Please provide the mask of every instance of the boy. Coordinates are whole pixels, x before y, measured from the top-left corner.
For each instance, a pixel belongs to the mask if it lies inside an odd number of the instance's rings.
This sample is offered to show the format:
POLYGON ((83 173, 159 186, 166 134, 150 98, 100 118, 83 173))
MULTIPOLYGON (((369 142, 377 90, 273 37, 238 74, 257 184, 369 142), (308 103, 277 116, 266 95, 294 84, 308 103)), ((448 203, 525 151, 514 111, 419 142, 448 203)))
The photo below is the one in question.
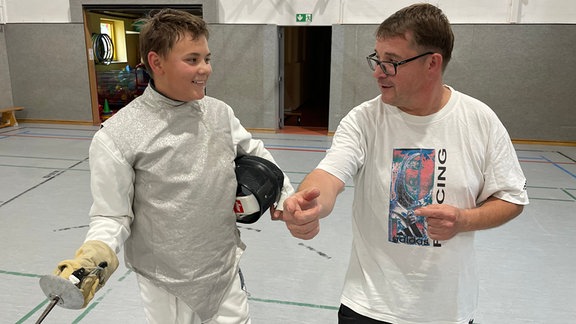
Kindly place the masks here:
MULTIPOLYGON (((105 122, 94 137, 90 149, 91 185, 94 202, 90 212, 91 220, 85 243, 77 252, 76 259, 65 261, 58 265, 57 274, 65 278, 76 269, 93 267, 103 261, 108 263, 101 276, 104 283, 118 265, 116 255, 124 245, 126 263, 137 275, 147 320, 151 323, 250 323, 246 293, 242 290, 239 274, 239 259, 245 247, 240 238, 233 209, 236 195, 235 158, 242 155, 255 155, 273 161, 271 154, 243 128, 230 107, 223 102, 205 95, 205 87, 211 72, 207 25, 203 20, 183 11, 164 9, 146 19, 140 33, 140 55, 152 79, 145 92, 105 122)), ((98 281, 83 290, 86 305, 100 286, 98 281)), ((286 175, 279 205, 293 190, 286 175)), ((281 215, 281 210, 272 210, 277 216, 281 215)))

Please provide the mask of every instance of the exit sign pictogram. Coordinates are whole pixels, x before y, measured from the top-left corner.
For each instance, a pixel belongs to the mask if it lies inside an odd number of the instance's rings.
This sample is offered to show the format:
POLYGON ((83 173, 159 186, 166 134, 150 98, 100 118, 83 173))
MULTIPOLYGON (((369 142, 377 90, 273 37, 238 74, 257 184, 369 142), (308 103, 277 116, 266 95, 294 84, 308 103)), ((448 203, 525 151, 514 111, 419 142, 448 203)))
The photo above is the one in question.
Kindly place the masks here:
POLYGON ((312 22, 312 14, 306 13, 302 13, 300 14, 296 14, 296 22, 312 22))

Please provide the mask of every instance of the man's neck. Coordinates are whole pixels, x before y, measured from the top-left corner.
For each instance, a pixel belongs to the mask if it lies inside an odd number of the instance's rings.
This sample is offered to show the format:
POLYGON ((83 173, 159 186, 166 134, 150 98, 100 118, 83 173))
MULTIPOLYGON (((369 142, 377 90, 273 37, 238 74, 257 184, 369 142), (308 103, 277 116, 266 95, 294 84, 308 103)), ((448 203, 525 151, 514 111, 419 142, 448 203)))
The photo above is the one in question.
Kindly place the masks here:
POLYGON ((413 107, 398 107, 399 109, 408 114, 418 116, 428 116, 438 112, 447 104, 450 98, 451 94, 450 90, 447 86, 441 85, 439 87, 431 90, 429 96, 423 96, 424 99, 419 102, 420 105, 417 105, 413 107))

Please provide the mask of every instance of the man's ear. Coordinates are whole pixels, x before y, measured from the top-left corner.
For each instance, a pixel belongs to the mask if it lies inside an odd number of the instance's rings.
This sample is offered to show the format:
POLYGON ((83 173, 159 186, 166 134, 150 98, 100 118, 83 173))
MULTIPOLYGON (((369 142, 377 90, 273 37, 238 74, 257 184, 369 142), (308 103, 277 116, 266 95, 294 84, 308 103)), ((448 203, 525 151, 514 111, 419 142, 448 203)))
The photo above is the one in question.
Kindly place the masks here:
POLYGON ((429 66, 430 69, 438 69, 442 74, 443 56, 439 53, 435 53, 431 55, 430 54, 431 58, 429 66))
POLYGON ((158 53, 154 52, 155 51, 150 51, 148 54, 147 58, 150 68, 151 68, 154 75, 158 75, 162 74, 163 68, 162 64, 162 60, 158 53))

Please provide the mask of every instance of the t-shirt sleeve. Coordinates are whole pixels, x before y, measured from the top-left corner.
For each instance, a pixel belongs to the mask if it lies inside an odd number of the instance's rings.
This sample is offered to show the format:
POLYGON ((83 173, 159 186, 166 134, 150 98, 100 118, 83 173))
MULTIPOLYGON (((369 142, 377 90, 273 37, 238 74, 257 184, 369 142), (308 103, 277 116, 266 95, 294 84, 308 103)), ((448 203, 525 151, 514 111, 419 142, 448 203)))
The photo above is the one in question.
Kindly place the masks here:
POLYGON ((526 179, 520 165, 515 149, 505 128, 499 120, 494 116, 492 123, 492 129, 486 155, 486 164, 484 172, 485 182, 484 187, 477 200, 479 203, 484 201, 491 196, 513 203, 521 205, 525 205, 529 203, 526 187, 526 179))
POLYGON ((332 144, 326 155, 317 167, 333 175, 345 183, 355 175, 364 163, 366 146, 365 143, 365 137, 358 123, 359 113, 353 110, 345 117, 341 121, 334 135, 332 144))

